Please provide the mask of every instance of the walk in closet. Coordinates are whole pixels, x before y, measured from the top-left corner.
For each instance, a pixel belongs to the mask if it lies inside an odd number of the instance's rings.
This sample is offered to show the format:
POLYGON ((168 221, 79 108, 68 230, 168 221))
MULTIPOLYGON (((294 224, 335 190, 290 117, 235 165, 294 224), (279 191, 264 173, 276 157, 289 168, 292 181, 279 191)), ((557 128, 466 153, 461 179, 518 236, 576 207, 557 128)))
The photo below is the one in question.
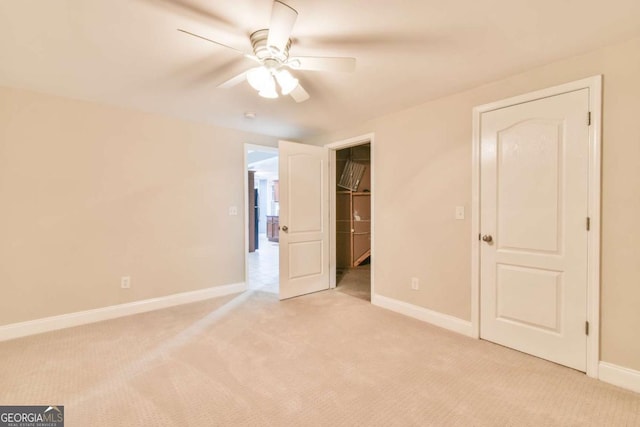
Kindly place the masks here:
POLYGON ((338 268, 349 268, 356 267, 368 259, 371 253, 371 167, 370 144, 365 144, 336 151, 336 259, 338 268))

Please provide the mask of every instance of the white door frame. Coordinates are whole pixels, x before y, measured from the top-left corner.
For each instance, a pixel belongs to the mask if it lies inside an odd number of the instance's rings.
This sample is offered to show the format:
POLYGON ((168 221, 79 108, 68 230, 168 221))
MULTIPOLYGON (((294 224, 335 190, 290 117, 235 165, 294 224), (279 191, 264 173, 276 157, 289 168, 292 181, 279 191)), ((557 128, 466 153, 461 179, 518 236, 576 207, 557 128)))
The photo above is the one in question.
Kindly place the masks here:
POLYGON ((244 237, 244 276, 245 290, 248 286, 248 268, 249 238, 248 227, 249 223, 248 200, 248 154, 249 150, 279 153, 279 151, 277 147, 259 145, 255 144, 245 143, 244 146, 243 165, 244 187, 243 195, 244 229, 243 233, 244 237))
POLYGON ((473 108, 472 173, 472 223, 471 246, 472 250, 471 289, 471 318, 473 337, 480 338, 480 246, 478 238, 480 231, 480 126, 481 114, 490 111, 582 89, 589 88, 589 107, 591 122, 589 133, 588 215, 592 222, 588 236, 587 319, 589 323, 589 334, 587 338, 587 354, 586 374, 591 377, 598 378, 600 322, 600 240, 601 208, 601 127, 602 105, 602 75, 595 76, 506 99, 473 108))
MULTIPOLYGON (((336 254, 336 155, 336 151, 342 149, 365 144, 370 143, 371 147, 370 151, 371 165, 371 194, 370 198, 371 208, 371 259, 374 260, 375 248, 375 240, 374 236, 375 224, 375 216, 374 201, 375 193, 374 188, 375 182, 374 175, 375 171, 374 162, 374 145, 375 133, 369 133, 362 135, 324 145, 329 149, 329 162, 330 168, 329 172, 330 204, 330 257, 329 272, 330 288, 336 288, 336 271, 337 267, 336 254)), ((370 276, 371 288, 371 302, 374 298, 374 270, 372 267, 370 276)))

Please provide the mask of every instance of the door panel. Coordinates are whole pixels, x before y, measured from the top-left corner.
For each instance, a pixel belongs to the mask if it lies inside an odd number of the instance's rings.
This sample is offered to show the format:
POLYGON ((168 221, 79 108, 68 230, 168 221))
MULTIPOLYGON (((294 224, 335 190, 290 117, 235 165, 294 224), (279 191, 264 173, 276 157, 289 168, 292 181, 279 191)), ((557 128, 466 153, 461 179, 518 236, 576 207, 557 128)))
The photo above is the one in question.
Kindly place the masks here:
POLYGON ((531 268, 527 268, 503 265, 498 265, 497 284, 497 309, 496 318, 552 331, 559 332, 559 323, 562 304, 562 273, 531 268))
POLYGON ((588 183, 588 157, 589 143, 587 119, 589 94, 588 88, 484 113, 481 117, 481 205, 480 218, 482 234, 492 236, 491 241, 481 243, 481 337, 580 370, 586 370, 586 337, 584 327, 586 321, 587 295, 587 232, 586 228, 588 183))
POLYGON ((322 242, 316 241, 306 242, 290 243, 289 248, 289 279, 296 279, 308 276, 314 276, 322 273, 322 263, 324 260, 323 253, 323 246, 322 242))
POLYGON ((517 249, 529 251, 557 252, 560 237, 559 230, 561 216, 559 200, 562 196, 561 166, 559 162, 563 153, 562 123, 555 121, 527 120, 498 133, 497 137, 498 151, 497 179, 498 187, 497 201, 498 223, 498 232, 500 249, 517 249))
POLYGON ((288 188, 290 217, 288 223, 289 233, 310 232, 322 232, 323 225, 322 220, 322 193, 325 189, 321 180, 326 176, 321 169, 328 165, 315 155, 304 154, 291 154, 288 158, 289 177, 288 188))
POLYGON ((328 270, 329 262, 328 153, 327 148, 282 141, 279 143, 280 159, 279 166, 280 216, 280 300, 330 288, 328 270))

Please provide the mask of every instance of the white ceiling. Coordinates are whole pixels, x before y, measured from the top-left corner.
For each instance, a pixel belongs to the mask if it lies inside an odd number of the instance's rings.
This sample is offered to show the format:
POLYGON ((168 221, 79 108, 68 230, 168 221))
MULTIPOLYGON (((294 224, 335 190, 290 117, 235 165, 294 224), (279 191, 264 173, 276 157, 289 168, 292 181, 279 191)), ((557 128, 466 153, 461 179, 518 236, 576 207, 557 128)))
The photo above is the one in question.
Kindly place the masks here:
POLYGON ((260 162, 264 160, 270 159, 278 156, 277 150, 267 151, 263 151, 250 149, 247 153, 247 163, 250 170, 253 166, 253 165, 260 162))
POLYGON ((278 168, 279 163, 279 159, 276 152, 275 157, 271 157, 260 161, 249 164, 248 169, 255 172, 255 178, 260 179, 277 180, 279 171, 278 168))
POLYGON ((640 0, 619 0, 284 0, 300 12, 293 34, 292 55, 353 56, 358 60, 355 74, 296 72, 312 99, 299 105, 289 97, 276 100, 261 99, 246 83, 231 89, 219 89, 215 86, 252 64, 231 51, 175 31, 182 28, 250 52, 249 33, 268 26, 272 2, 265 0, 0 0, 0 85, 24 88, 287 138, 296 139, 338 129, 563 58, 640 35, 640 0), (248 110, 257 113, 257 119, 249 120, 242 114, 248 110))

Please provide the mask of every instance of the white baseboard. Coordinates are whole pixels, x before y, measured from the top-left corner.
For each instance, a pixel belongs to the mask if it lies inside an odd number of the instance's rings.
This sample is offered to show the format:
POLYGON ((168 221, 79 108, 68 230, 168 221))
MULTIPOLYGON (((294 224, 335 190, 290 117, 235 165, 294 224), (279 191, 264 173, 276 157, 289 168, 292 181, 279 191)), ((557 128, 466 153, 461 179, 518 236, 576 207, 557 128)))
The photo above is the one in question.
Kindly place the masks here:
POLYGON ((218 286, 205 289, 181 293, 155 298, 67 314, 43 318, 17 323, 0 326, 0 342, 16 338, 92 323, 130 315, 141 313, 194 302, 231 294, 244 292, 247 284, 241 283, 218 286))
POLYGON ((636 392, 640 394, 640 371, 635 370, 619 366, 605 362, 599 362, 599 380, 636 392))
POLYGON ((456 317, 434 311, 418 306, 394 299, 378 295, 372 295, 372 304, 431 324, 446 329, 471 337, 473 336, 472 326, 471 322, 460 319, 456 317))

